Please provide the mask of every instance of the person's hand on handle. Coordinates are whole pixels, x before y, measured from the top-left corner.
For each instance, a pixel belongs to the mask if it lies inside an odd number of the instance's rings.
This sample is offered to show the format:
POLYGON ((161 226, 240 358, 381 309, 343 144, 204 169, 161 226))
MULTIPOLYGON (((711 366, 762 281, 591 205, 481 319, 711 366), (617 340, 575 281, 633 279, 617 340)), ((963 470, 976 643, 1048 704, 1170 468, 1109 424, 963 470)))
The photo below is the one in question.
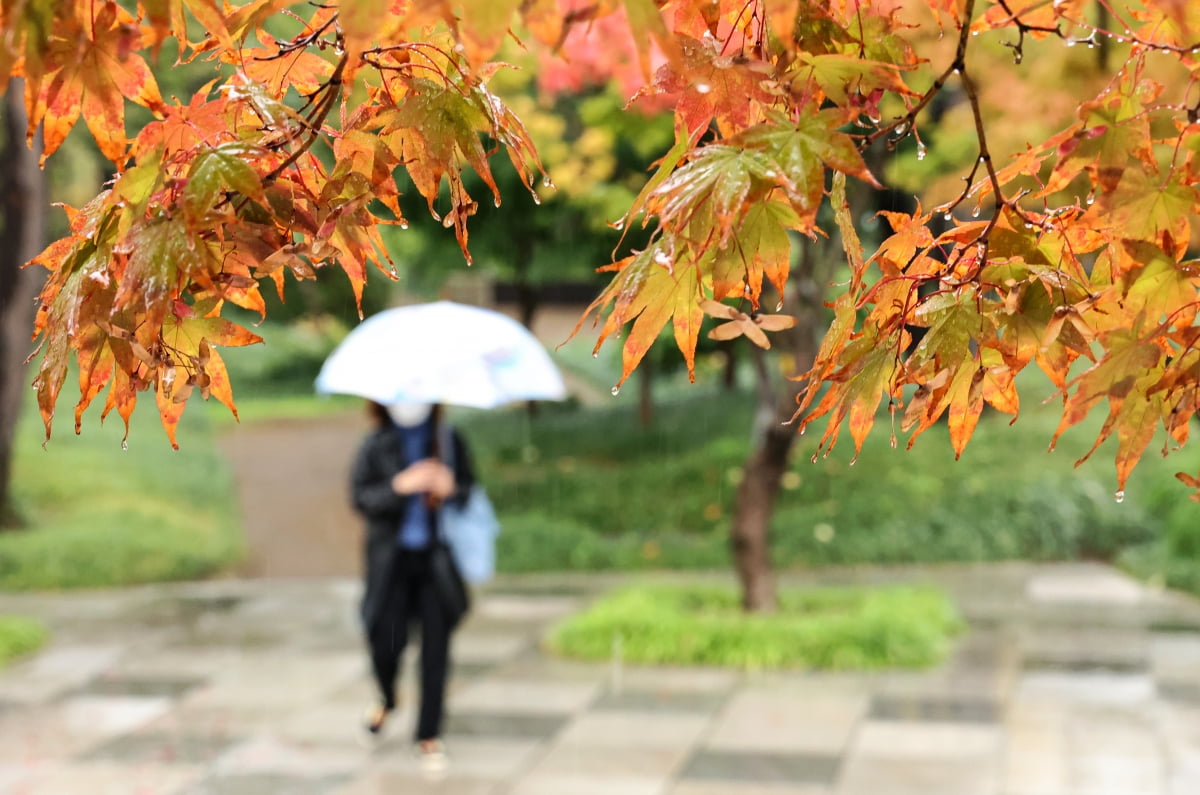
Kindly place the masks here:
POLYGON ((424 493, 429 494, 440 500, 444 500, 454 493, 456 486, 453 472, 447 466, 437 459, 430 458, 414 462, 392 478, 392 488, 397 494, 408 495, 424 493))

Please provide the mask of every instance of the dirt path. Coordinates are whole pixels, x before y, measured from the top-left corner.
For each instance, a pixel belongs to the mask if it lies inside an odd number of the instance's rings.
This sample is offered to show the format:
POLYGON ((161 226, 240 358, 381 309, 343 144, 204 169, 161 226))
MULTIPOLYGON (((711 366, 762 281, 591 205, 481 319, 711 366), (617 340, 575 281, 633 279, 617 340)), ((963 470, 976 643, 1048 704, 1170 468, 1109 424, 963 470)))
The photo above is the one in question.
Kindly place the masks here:
POLYGON ((362 522, 350 506, 348 481, 353 455, 368 426, 364 415, 354 412, 345 415, 240 425, 222 435, 218 445, 233 467, 247 544, 247 558, 236 573, 248 577, 313 577, 360 574, 362 522))

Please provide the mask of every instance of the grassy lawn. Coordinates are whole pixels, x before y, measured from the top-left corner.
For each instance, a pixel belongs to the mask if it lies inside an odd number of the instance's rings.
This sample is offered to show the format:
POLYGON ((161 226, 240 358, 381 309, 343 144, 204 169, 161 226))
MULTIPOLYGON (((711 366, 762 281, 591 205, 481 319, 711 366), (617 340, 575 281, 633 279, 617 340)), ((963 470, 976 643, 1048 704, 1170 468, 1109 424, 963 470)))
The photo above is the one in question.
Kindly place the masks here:
POLYGON ((557 626, 548 637, 547 647, 562 656, 588 660, 622 659, 631 663, 666 665, 698 665, 755 669, 811 668, 841 670, 868 670, 888 668, 926 668, 942 660, 963 624, 947 596, 938 589, 921 587, 810 589, 781 591, 781 608, 775 615, 744 615, 732 587, 643 585, 619 590, 557 626))
POLYGON ((128 452, 122 449, 123 424, 114 414, 102 427, 96 413, 89 412, 81 436, 72 434, 70 396, 65 394, 53 437, 43 450, 41 421, 32 405, 23 412, 16 445, 14 495, 29 529, 0 535, 0 589, 47 589, 111 586, 153 581, 198 578, 220 571, 239 558, 241 543, 234 494, 228 470, 215 449, 211 427, 205 411, 198 405, 189 406, 180 429, 181 450, 172 451, 159 424, 152 398, 143 398, 134 414, 128 452))
POLYGON ((16 658, 36 651, 46 640, 48 635, 44 626, 32 619, 13 616, 0 616, 0 670, 16 658))

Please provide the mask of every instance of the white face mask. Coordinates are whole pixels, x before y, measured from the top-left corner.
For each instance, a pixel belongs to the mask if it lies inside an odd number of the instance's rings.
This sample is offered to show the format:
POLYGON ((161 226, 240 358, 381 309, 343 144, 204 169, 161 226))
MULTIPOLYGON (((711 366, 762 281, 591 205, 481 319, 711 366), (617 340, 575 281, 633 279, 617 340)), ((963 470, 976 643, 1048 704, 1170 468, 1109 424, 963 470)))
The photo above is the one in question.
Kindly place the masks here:
POLYGON ((427 420, 431 413, 433 408, 431 404, 417 403, 406 403, 388 406, 387 411, 393 422, 402 427, 413 427, 421 424, 427 420))

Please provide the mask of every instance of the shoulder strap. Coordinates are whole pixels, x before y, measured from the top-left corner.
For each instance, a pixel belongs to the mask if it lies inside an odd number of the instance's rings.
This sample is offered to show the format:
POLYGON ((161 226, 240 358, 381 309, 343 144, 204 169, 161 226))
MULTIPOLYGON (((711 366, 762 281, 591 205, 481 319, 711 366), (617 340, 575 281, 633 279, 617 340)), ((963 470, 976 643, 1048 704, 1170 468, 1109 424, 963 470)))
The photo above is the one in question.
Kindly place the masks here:
POLYGON ((436 429, 439 455, 440 460, 449 468, 454 472, 456 468, 454 440, 454 433, 453 428, 449 423, 439 422, 436 429))

